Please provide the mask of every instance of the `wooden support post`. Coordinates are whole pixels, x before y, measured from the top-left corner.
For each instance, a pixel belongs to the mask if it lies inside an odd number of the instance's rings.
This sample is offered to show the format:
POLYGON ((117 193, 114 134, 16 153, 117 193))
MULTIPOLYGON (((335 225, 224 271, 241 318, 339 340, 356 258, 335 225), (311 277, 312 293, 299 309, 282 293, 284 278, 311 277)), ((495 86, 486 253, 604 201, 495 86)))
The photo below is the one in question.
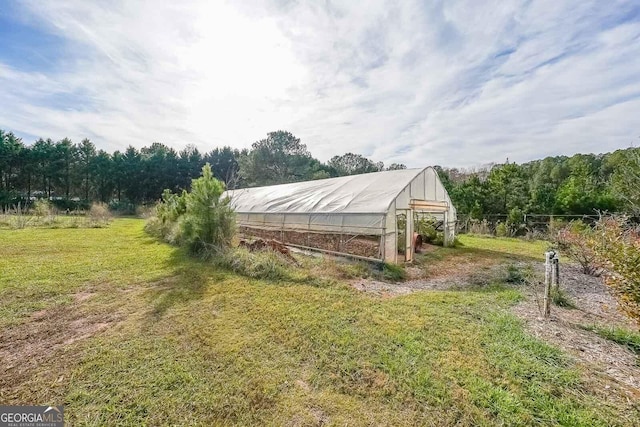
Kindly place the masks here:
POLYGON ((406 213, 405 234, 405 262, 410 262, 413 258, 413 211, 407 209, 406 213))
POLYGON ((555 251, 546 251, 545 254, 545 274, 544 289, 543 310, 543 314, 544 318, 549 318, 550 314, 551 287, 553 271, 552 260, 555 254, 555 251))

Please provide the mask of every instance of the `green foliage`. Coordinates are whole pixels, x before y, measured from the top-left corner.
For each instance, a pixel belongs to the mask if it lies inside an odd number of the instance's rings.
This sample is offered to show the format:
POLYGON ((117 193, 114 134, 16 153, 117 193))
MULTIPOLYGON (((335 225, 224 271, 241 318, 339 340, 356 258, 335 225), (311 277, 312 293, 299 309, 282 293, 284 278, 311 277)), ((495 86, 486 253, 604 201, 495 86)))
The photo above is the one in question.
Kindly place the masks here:
POLYGON ((611 177, 611 194, 618 199, 627 212, 636 215, 640 215, 640 148, 626 150, 619 150, 611 154, 607 159, 607 165, 612 172, 611 177))
POLYGON ((594 324, 595 325, 582 326, 582 328, 596 333, 601 337, 625 346, 640 356, 640 334, 636 332, 631 331, 615 326, 608 326, 606 327, 594 324))
MULTIPOLYGON (((225 182, 227 188, 265 185, 405 168, 403 164, 393 164, 385 169, 383 164, 354 153, 338 154, 325 164, 312 157, 306 145, 288 131, 269 132, 267 137, 254 143, 250 150, 239 150, 228 147, 216 148, 206 154, 191 145, 179 152, 161 143, 155 143, 140 149, 130 146, 123 152, 108 153, 99 149, 87 138, 75 144, 67 138, 57 141, 39 138, 30 147, 12 133, 0 130, 0 210, 7 210, 19 202, 28 202, 33 196, 52 200, 61 211, 89 208, 91 201, 109 203, 112 211, 124 214, 134 214, 136 205, 158 201, 164 188, 176 193, 190 188, 191 180, 197 177, 205 163, 209 163, 216 178, 225 182)), ((593 214, 597 211, 640 213, 640 148, 631 148, 602 155, 582 154, 546 158, 519 165, 510 162, 470 171, 435 167, 459 214, 479 220, 500 216, 501 220, 515 212, 535 214, 593 214)), ((506 221, 511 234, 524 234, 521 219, 515 221, 514 215, 506 221)))
POLYGON ((439 169, 439 174, 460 214, 479 219, 492 215, 508 215, 516 208, 524 213, 565 215, 574 214, 593 214, 597 211, 606 211, 613 212, 623 210, 628 213, 640 213, 640 148, 630 148, 602 155, 578 154, 571 157, 550 157, 519 165, 511 163, 470 171, 463 171, 456 169, 439 169))
POLYGON ((566 292, 559 288, 555 287, 551 289, 551 301, 556 305, 560 307, 574 309, 578 307, 575 304, 569 297, 566 292))
POLYGON ((214 177, 210 165, 206 164, 202 169, 202 177, 193 180, 190 192, 183 191, 180 195, 171 193, 168 189, 163 192, 162 199, 156 208, 156 216, 149 220, 146 227, 147 231, 162 238, 171 243, 185 246, 193 253, 208 257, 215 253, 222 253, 230 246, 235 230, 235 224, 234 213, 230 207, 228 198, 220 199, 225 185, 214 177))
POLYGON ((501 222, 496 225, 496 236, 499 237, 508 237, 510 234, 506 224, 502 222, 501 222))
POLYGON ((268 134, 266 139, 255 142, 247 156, 240 158, 240 173, 247 184, 251 186, 276 184, 290 182, 300 181, 310 178, 312 174, 311 167, 314 160, 310 154, 305 144, 288 131, 276 131, 268 134))
POLYGON ((419 234, 422 235, 426 243, 428 243, 439 246, 444 246, 444 233, 436 230, 437 222, 438 222, 435 218, 427 216, 422 217, 418 217, 414 222, 415 231, 419 234))
POLYGON ((519 234, 525 227, 523 220, 524 214, 521 208, 515 207, 509 211, 506 223, 510 236, 515 236, 519 234))
POLYGON ((522 285, 526 283, 530 276, 531 272, 525 272, 522 268, 518 266, 510 263, 507 267, 506 272, 505 282, 516 285, 522 285))
POLYGON ((382 274, 382 278, 389 281, 396 282, 406 279, 406 272, 403 266, 395 264, 383 263, 381 268, 382 274))
MULTIPOLYGON (((340 156, 335 156, 330 159, 328 163, 328 166, 334 169, 339 176, 360 174, 373 172, 377 172, 383 170, 384 166, 382 163, 375 163, 361 155, 352 153, 347 153, 340 156)), ((399 165, 394 164, 397 169, 399 165)))

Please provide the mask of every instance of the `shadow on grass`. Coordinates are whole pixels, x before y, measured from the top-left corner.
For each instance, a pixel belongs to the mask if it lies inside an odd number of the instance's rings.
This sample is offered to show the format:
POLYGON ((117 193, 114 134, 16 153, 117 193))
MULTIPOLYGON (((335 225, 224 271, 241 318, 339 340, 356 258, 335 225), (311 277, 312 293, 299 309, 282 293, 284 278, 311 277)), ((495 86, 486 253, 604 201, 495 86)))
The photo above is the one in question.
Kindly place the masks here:
POLYGON ((225 272, 217 270, 207 261, 190 256, 184 249, 176 248, 166 264, 168 268, 172 271, 171 275, 152 284, 149 295, 149 299, 152 305, 150 313, 154 318, 162 317, 172 307, 201 299, 204 295, 211 279, 223 279, 225 272))
POLYGON ((264 285, 289 286, 296 286, 303 285, 317 287, 328 287, 332 282, 323 278, 316 277, 308 272, 293 266, 281 266, 279 275, 272 277, 252 277, 240 272, 235 272, 218 264, 212 259, 202 259, 191 255, 184 248, 175 248, 172 254, 165 264, 171 274, 162 279, 151 284, 148 296, 151 308, 149 313, 152 319, 157 319, 163 316, 172 308, 179 305, 185 305, 203 298, 211 282, 221 282, 235 276, 244 278, 246 282, 264 285))

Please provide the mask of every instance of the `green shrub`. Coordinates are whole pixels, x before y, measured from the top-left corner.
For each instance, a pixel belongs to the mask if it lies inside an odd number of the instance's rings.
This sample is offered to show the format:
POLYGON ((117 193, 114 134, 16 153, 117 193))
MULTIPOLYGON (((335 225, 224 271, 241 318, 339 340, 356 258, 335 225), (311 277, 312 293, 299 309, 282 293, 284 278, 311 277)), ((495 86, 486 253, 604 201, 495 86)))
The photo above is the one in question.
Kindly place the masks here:
POLYGON ((224 253, 230 246, 235 230, 235 220, 233 211, 230 206, 228 198, 220 199, 225 185, 214 177, 210 166, 208 162, 202 169, 202 177, 192 180, 191 192, 183 191, 180 195, 164 190, 161 202, 157 205, 155 215, 148 220, 146 230, 150 233, 158 236, 171 243, 187 247, 191 252, 207 258, 215 253, 224 253))
POLYGON ((505 237, 509 236, 509 232, 507 227, 505 223, 504 223, 501 222, 496 225, 496 236, 499 237, 505 237))
POLYGON ((561 307, 574 309, 577 308, 575 304, 562 289, 556 288, 552 288, 550 296, 553 303, 558 306, 561 307))
POLYGON ((506 222, 508 236, 515 236, 520 234, 526 229, 526 225, 523 220, 524 219, 524 215, 523 211, 517 208, 513 208, 508 212, 508 216, 506 222))
POLYGON ((202 169, 202 177, 192 180, 191 192, 184 194, 185 206, 185 211, 179 220, 182 236, 187 247, 194 253, 207 254, 224 250, 230 246, 235 230, 235 218, 234 213, 229 204, 229 198, 221 199, 221 195, 224 191, 224 184, 213 176, 210 165, 206 164, 202 169))
POLYGON ((521 268, 515 265, 511 264, 507 266, 505 282, 512 284, 521 285, 526 283, 528 278, 528 274, 524 272, 521 268))
POLYGON ((425 242, 431 244, 440 246, 444 246, 444 233, 440 231, 437 231, 438 220, 433 217, 422 217, 416 219, 414 226, 417 233, 423 236, 425 242))
POLYGON ((381 277, 386 280, 395 282, 403 280, 406 278, 406 273, 405 268, 401 266, 396 264, 383 263, 381 270, 381 277))

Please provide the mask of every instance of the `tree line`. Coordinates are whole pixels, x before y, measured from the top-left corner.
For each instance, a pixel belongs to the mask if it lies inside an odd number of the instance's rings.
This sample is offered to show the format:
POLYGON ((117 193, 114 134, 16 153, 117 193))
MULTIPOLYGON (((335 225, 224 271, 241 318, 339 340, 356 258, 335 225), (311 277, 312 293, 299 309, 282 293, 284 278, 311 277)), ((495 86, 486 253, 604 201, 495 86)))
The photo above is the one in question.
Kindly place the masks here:
POLYGON ((225 182, 228 188, 267 185, 405 168, 402 164, 392 164, 386 168, 382 162, 376 163, 361 155, 350 153, 334 157, 324 164, 314 158, 303 143, 290 132, 282 131, 271 132, 265 138, 255 142, 250 149, 237 150, 227 146, 202 153, 192 144, 179 151, 157 142, 140 149, 130 146, 126 150, 110 153, 99 149, 87 138, 76 144, 67 138, 57 141, 40 138, 29 146, 14 134, 0 129, 0 209, 6 209, 38 199, 46 198, 53 201, 59 208, 68 209, 87 206, 94 201, 116 204, 123 203, 134 205, 159 200, 164 189, 177 192, 190 187, 192 179, 197 178, 206 162, 210 164, 215 178, 225 182))
MULTIPOLYGON (((402 164, 385 165, 358 154, 350 153, 335 156, 325 163, 314 158, 304 144, 290 132, 276 131, 253 143, 250 149, 217 148, 203 153, 191 145, 179 151, 157 142, 140 149, 130 146, 123 151, 107 152, 99 149, 87 138, 76 144, 67 138, 57 141, 40 138, 29 146, 11 132, 0 130, 0 205, 3 209, 39 198, 51 199, 60 207, 72 207, 96 201, 105 202, 126 202, 134 205, 158 200, 165 188, 175 193, 189 188, 192 179, 197 178, 206 162, 210 164, 215 178, 225 181, 227 188, 235 188, 285 183, 405 168, 402 164)), ((520 217, 525 214, 583 215, 602 211, 630 213, 639 202, 637 192, 640 187, 640 148, 631 148, 604 154, 581 154, 551 157, 522 164, 507 162, 472 170, 465 170, 435 166, 460 214, 479 219, 497 215, 520 217)))
POLYGON ((640 205, 640 148, 629 148, 605 154, 584 154, 550 157, 521 164, 506 162, 468 171, 451 168, 436 167, 443 183, 447 189, 459 213, 477 219, 481 219, 493 216, 505 216, 521 219, 523 214, 584 215, 593 215, 599 212, 613 212, 637 214, 636 207, 640 205))

